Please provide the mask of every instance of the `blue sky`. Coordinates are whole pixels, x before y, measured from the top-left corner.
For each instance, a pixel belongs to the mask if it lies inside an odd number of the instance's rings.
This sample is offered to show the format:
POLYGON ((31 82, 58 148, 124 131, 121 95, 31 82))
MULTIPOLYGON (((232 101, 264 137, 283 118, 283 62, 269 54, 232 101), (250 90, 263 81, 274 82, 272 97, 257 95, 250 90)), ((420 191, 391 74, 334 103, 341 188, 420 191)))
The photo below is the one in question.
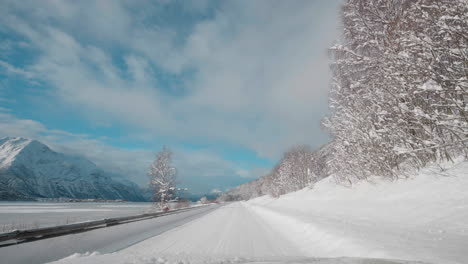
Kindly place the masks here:
POLYGON ((338 25, 337 18, 339 1, 304 0, 280 1, 271 0, 243 1, 169 1, 114 1, 0 0, 0 136, 23 136, 41 140, 56 150, 85 156, 104 168, 125 176, 141 185, 147 183, 145 172, 155 152, 165 145, 173 149, 181 183, 196 193, 228 188, 266 174, 286 149, 295 144, 309 144, 316 148, 327 141, 327 134, 320 129, 320 119, 327 113, 328 65, 326 50, 337 38, 338 25))

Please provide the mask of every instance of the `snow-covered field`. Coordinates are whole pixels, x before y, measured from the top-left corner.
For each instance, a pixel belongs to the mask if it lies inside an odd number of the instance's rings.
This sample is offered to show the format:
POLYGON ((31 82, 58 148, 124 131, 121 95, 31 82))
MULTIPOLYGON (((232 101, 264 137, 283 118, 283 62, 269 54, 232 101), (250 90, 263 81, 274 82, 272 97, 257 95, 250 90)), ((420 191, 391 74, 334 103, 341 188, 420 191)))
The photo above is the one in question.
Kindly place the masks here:
POLYGON ((308 189, 286 195, 278 199, 262 197, 249 201, 228 204, 202 217, 115 253, 103 254, 96 252, 85 254, 75 254, 56 263, 284 263, 410 263, 410 261, 422 261, 426 263, 467 263, 468 257, 468 193, 468 162, 459 162, 443 171, 438 167, 430 167, 422 171, 415 177, 395 182, 385 182, 377 180, 373 183, 362 183, 350 188, 338 186, 329 179, 322 180, 312 189, 308 189), (402 261, 364 260, 359 258, 397 259, 402 261))
POLYGON ((32 202, 0 202, 0 232, 7 232, 16 229, 27 229, 41 227, 60 225, 65 224, 121 216, 134 215, 142 213, 151 208, 152 203, 133 203, 127 202, 105 203, 54 203, 32 202))
POLYGON ((220 205, 213 204, 206 206, 201 206, 185 212, 181 212, 151 219, 123 224, 76 234, 56 237, 4 247, 0 247, 0 263, 13 264, 38 263, 45 263, 61 259, 76 253, 81 254, 88 252, 98 251, 102 254, 115 252, 160 234, 198 218, 216 209, 220 205))

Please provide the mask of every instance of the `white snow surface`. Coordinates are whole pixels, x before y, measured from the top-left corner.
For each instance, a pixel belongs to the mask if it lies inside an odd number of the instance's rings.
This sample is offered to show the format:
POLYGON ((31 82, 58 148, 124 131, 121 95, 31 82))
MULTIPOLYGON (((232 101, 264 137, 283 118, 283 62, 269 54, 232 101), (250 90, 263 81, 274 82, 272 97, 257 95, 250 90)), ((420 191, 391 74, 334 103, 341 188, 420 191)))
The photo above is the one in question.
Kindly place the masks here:
POLYGON ((372 182, 362 182, 350 188, 336 185, 331 178, 324 179, 311 189, 306 189, 274 199, 270 197, 260 197, 249 201, 249 205, 262 215, 266 221, 304 250, 315 256, 340 256, 371 257, 395 259, 417 260, 435 263, 468 263, 468 180, 468 162, 459 160, 455 164, 447 163, 442 165, 443 170, 438 166, 430 166, 412 177, 392 182, 376 179, 372 182))
POLYGON ((107 203, 80 203, 76 202, 72 203, 54 203, 32 202, 10 202, 0 201, 0 232, 8 232, 17 229, 28 229, 53 226, 108 218, 135 215, 144 213, 148 211, 153 211, 153 203, 129 203, 131 202, 107 203))
POLYGON ((20 138, 0 138, 0 168, 3 168, 11 165, 11 164, 22 150, 29 144, 33 141, 32 140, 20 138))
POLYGON ((55 263, 329 263, 436 263, 459 264, 468 262, 468 161, 459 161, 454 164, 443 164, 443 170, 438 166, 430 166, 412 177, 392 182, 376 179, 373 183, 363 182, 350 187, 339 186, 330 178, 325 179, 314 186, 276 199, 266 196, 247 201, 228 204, 202 217, 115 253, 103 254, 96 252, 70 256, 55 263))
POLYGON ((87 175, 96 171, 97 169, 95 164, 81 157, 69 156, 52 151, 45 145, 35 140, 20 137, 12 138, 7 137, 5 138, 0 138, 0 168, 6 168, 13 165, 14 162, 20 163, 32 170, 40 170, 42 174, 49 174, 51 178, 60 178, 64 175, 68 176, 70 173, 65 172, 70 169, 63 166, 65 165, 74 166, 78 166, 82 174, 87 175), (50 165, 52 162, 57 164, 50 165))

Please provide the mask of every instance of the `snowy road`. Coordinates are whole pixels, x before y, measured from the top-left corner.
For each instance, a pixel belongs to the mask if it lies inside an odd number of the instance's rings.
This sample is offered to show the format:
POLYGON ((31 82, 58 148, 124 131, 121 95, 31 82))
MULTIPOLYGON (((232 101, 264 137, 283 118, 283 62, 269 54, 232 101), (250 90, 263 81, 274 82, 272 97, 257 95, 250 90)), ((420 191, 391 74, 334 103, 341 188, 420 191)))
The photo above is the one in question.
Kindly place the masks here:
POLYGON ((70 235, 31 242, 8 247, 0 248, 0 263, 6 263, 10 264, 21 263, 43 263, 57 260, 66 257, 75 253, 81 253, 97 251, 104 253, 108 253, 120 250, 154 236, 198 218, 214 210, 219 207, 217 204, 172 215, 105 228, 78 234, 70 235))
POLYGON ((311 233, 310 230, 304 229, 304 234, 297 234, 299 228, 296 223, 281 222, 279 227, 265 217, 283 221, 281 217, 266 214, 257 206, 253 206, 244 202, 239 202, 224 206, 200 218, 112 254, 93 253, 84 255, 75 255, 57 262, 66 264, 89 263, 189 263, 312 263, 382 263, 388 264, 399 263, 414 263, 404 261, 400 262, 343 258, 316 259, 317 255, 327 251, 328 257, 338 257, 351 253, 355 250, 366 257, 379 256, 379 252, 365 251, 348 241, 344 241, 340 237, 324 236, 320 230, 312 230, 318 233, 311 233), (301 236, 306 236, 311 244, 303 246, 301 236), (344 246, 340 252, 340 246, 344 246), (291 233, 287 233, 288 229, 291 233))

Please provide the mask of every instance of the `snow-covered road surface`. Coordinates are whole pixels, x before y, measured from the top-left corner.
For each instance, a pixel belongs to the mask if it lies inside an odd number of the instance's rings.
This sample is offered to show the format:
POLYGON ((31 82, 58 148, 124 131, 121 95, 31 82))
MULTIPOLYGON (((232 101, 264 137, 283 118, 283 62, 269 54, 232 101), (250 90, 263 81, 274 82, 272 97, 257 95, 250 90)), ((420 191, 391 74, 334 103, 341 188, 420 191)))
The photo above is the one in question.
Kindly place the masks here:
MULTIPOLYGON (((321 241, 310 241, 317 243, 303 246, 299 244, 303 241, 296 236, 297 226, 291 225, 276 226, 264 217, 270 217, 257 207, 244 202, 237 202, 222 207, 202 217, 115 253, 107 254, 94 253, 82 255, 74 255, 56 262, 69 264, 82 263, 194 263, 387 263, 411 263, 374 260, 367 260, 349 258, 319 259, 313 258, 330 243, 333 244, 340 243, 340 237, 327 237, 331 240, 321 241), (319 247, 318 251, 309 249, 319 247), (288 230, 292 231, 292 236, 288 234, 288 230)), ((341 244, 345 247, 343 253, 352 253, 355 249, 366 257, 379 256, 379 252, 365 251, 351 244, 341 244)), ((305 233, 307 237, 313 238, 322 233, 305 233)), ((330 256, 340 256, 339 249, 333 248, 336 255, 331 254, 330 256)))
POLYGON ((120 250, 154 236, 198 218, 214 210, 220 206, 216 205, 211 205, 206 207, 202 207, 185 212, 136 222, 99 229, 78 234, 69 235, 26 243, 8 247, 0 248, 0 263, 10 264, 21 263, 43 263, 57 260, 71 255, 75 253, 83 253, 97 251, 104 253, 108 253, 120 250))

